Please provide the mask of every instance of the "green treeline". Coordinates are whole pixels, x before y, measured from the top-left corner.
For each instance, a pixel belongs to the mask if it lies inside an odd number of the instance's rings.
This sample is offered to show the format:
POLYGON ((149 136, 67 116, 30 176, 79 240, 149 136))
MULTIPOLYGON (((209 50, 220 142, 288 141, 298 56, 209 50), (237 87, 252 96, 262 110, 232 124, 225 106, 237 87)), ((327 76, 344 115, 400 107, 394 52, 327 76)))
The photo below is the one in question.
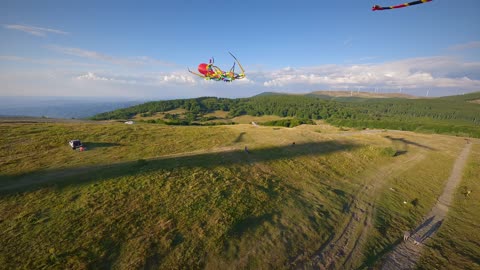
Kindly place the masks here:
POLYGON ((211 112, 217 110, 229 111, 231 104, 236 104, 235 100, 223 98, 207 97, 200 97, 202 98, 188 99, 181 99, 162 101, 154 101, 126 108, 103 113, 95 115, 90 119, 97 120, 122 119, 128 119, 138 114, 142 114, 142 116, 148 116, 154 114, 152 113, 169 111, 175 109, 181 108, 195 114, 211 112))
MULTIPOLYGON (((260 116, 265 115, 276 115, 282 117, 288 117, 300 119, 323 119, 334 125, 361 128, 381 128, 439 133, 480 137, 480 105, 469 101, 480 100, 480 91, 466 95, 428 99, 403 99, 399 98, 369 99, 358 98, 350 100, 341 100, 326 99, 320 96, 286 95, 264 95, 248 98, 229 99, 225 98, 207 97, 150 102, 127 108, 99 114, 91 118, 96 120, 119 119, 127 119, 139 114, 146 116, 159 112, 163 112, 180 108, 187 110, 192 118, 200 118, 207 113, 220 110, 229 112, 229 117, 244 115, 260 116)), ((285 122, 277 125, 287 125, 285 122)))
POLYGON ((100 114, 94 116, 90 119, 97 120, 124 119, 128 119, 138 114, 144 116, 148 116, 158 112, 164 112, 179 108, 184 109, 195 115, 213 112, 217 110, 228 111, 230 117, 245 115, 259 116, 266 115, 277 115, 283 117, 292 117, 312 119, 325 119, 330 117, 334 114, 343 116, 347 109, 337 110, 338 102, 330 101, 314 97, 282 95, 274 95, 270 96, 261 96, 249 98, 229 99, 224 98, 206 97, 191 99, 171 100, 163 101, 149 102, 139 105, 100 114))

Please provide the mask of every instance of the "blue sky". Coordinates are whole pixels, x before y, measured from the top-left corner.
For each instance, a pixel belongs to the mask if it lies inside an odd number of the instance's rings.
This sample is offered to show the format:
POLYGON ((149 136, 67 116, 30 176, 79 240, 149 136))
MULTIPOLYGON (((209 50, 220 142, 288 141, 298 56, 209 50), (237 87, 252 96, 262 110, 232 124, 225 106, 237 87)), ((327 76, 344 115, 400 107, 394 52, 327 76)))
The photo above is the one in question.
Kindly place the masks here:
POLYGON ((373 4, 385 6, 400 4, 402 0, 288 1, 86 1, 37 1, 5 0, 0 2, 0 96, 102 96, 140 98, 178 98, 211 95, 226 97, 246 97, 266 91, 290 92, 294 93, 327 90, 402 92, 417 95, 425 95, 427 91, 433 96, 480 91, 480 0, 447 1, 440 0, 401 9, 371 12, 373 4), (187 72, 187 67, 193 69, 213 56, 219 68, 229 69, 233 62, 228 51, 233 52, 245 67, 247 78, 230 83, 205 81, 187 72))

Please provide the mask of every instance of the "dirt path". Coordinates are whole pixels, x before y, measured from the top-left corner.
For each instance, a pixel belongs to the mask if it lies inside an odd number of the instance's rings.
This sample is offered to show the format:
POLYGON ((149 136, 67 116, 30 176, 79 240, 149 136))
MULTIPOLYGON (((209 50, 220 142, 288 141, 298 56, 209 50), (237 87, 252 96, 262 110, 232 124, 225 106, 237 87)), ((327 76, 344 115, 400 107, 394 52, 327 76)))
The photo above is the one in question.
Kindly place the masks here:
POLYGON ((375 211, 375 204, 372 199, 385 182, 384 179, 408 170, 426 156, 424 151, 420 151, 410 156, 406 155, 398 158, 395 162, 387 165, 377 170, 366 178, 363 188, 359 191, 349 206, 350 215, 344 224, 339 224, 343 228, 339 234, 333 236, 327 243, 323 245, 312 255, 308 258, 298 258, 293 262, 294 268, 301 269, 305 268, 322 269, 351 269, 358 263, 358 259, 361 255, 369 230, 372 226, 373 215, 375 211))
POLYGON ((408 240, 403 242, 394 248, 392 252, 388 254, 381 268, 382 269, 414 269, 416 264, 420 258, 424 242, 434 235, 434 234, 440 227, 446 216, 455 191, 462 178, 462 173, 468 157, 472 144, 468 143, 457 158, 450 176, 446 184, 443 192, 436 204, 424 219, 424 221, 416 228, 412 232, 408 240))

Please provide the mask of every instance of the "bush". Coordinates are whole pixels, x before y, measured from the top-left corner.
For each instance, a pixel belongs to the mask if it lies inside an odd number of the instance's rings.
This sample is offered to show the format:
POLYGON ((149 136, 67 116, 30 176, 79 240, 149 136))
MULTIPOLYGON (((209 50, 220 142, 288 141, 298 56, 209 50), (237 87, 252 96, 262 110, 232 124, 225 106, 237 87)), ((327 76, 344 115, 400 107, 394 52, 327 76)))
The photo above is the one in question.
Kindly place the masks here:
POLYGON ((416 198, 415 199, 411 201, 411 204, 415 207, 417 207, 419 204, 419 200, 420 199, 416 198))
POLYGON ((387 147, 383 149, 382 149, 381 153, 386 156, 388 156, 392 157, 396 156, 397 152, 396 150, 395 150, 391 147, 387 147))

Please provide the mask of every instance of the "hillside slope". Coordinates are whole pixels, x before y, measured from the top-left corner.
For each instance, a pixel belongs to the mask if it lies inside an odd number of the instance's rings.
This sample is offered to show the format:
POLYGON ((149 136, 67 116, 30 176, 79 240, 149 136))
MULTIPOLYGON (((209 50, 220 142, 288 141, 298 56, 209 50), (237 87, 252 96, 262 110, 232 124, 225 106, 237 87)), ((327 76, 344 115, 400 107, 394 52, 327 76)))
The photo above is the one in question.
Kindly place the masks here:
POLYGON ((312 126, 303 125, 292 129, 246 125, 211 127, 190 127, 141 124, 129 125, 118 123, 0 123, 0 161, 0 263, 7 268, 124 268, 291 268, 316 264, 315 254, 322 254, 341 232, 347 230, 354 240, 358 233, 365 231, 359 243, 348 242, 342 252, 357 254, 350 259, 332 252, 331 259, 337 269, 344 263, 354 266, 372 262, 378 251, 394 243, 402 232, 418 222, 436 201, 449 174, 451 165, 461 149, 462 138, 401 132, 363 131, 341 131, 324 125, 312 126), (87 146, 87 152, 71 151, 66 142, 73 138, 81 139, 87 146), (363 212, 372 224, 355 223, 363 212), (362 212, 363 205, 376 205, 362 212), (376 186, 375 192, 370 192, 372 185, 376 186))

